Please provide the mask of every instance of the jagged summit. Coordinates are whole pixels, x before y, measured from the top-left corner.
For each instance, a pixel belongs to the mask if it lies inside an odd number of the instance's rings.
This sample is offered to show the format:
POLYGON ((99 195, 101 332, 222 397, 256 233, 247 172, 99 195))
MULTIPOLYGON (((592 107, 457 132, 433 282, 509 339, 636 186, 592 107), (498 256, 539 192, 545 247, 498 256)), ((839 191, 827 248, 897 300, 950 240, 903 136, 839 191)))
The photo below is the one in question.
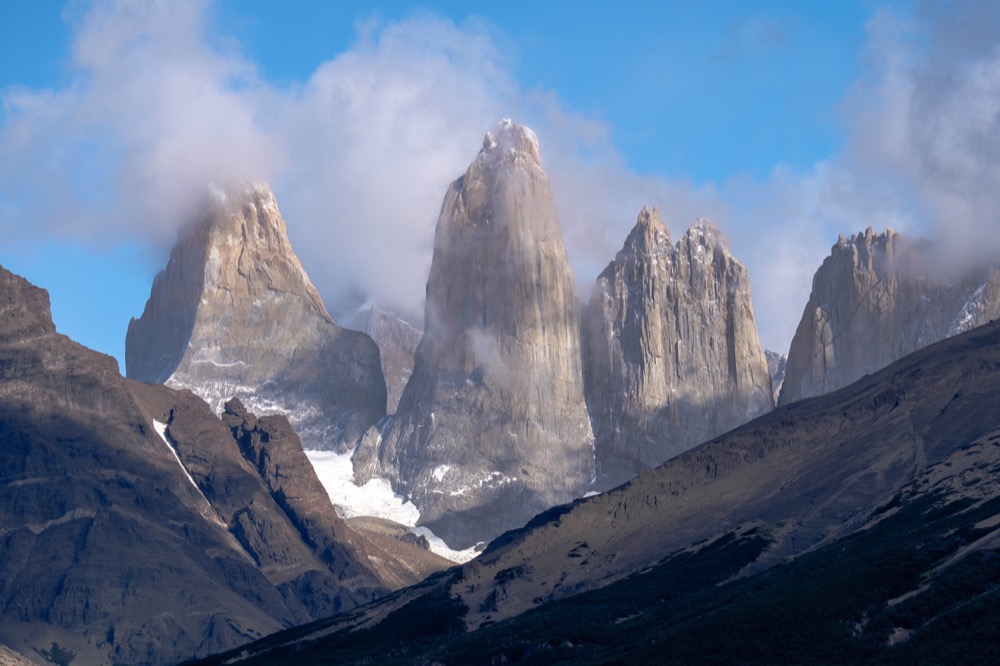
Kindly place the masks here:
POLYGON ((595 434, 597 463, 602 487, 610 487, 774 407, 767 364, 759 344, 746 268, 730 254, 723 233, 707 220, 698 220, 674 246, 656 209, 643 208, 621 251, 599 276, 584 315, 587 400, 595 434))
POLYGON ((870 225, 862 232, 851 234, 849 238, 840 233, 835 247, 844 248, 850 245, 871 245, 874 243, 892 243, 900 234, 889 226, 885 231, 880 233, 875 232, 870 225))
POLYGON ((658 210, 655 206, 651 209, 644 206, 640 212, 636 223, 626 239, 623 251, 640 252, 652 247, 659 246, 670 240, 669 231, 663 223, 658 210))
POLYGON ((142 318, 131 320, 126 340, 126 366, 128 377, 192 390, 221 413, 224 401, 237 396, 258 413, 286 413, 308 448, 333 448, 352 442, 385 412, 385 386, 374 341, 362 334, 341 329, 328 314, 319 295, 293 251, 275 196, 265 182, 242 181, 210 189, 201 214, 180 231, 166 268, 156 276, 142 318))

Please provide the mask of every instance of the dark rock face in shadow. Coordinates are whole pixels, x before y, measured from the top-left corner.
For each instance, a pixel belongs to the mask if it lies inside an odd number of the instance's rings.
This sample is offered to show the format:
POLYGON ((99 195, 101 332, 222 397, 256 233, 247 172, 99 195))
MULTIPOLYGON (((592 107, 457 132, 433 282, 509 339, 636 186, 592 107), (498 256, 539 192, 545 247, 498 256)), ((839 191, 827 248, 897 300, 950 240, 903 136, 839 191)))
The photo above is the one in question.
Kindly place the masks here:
POLYGON ((351 323, 351 327, 368 335, 375 341, 380 350, 382 370, 385 378, 387 390, 387 412, 392 415, 396 412, 405 386, 412 374, 416 350, 422 336, 422 329, 419 325, 419 317, 407 317, 399 313, 372 303, 370 306, 356 313, 351 323))

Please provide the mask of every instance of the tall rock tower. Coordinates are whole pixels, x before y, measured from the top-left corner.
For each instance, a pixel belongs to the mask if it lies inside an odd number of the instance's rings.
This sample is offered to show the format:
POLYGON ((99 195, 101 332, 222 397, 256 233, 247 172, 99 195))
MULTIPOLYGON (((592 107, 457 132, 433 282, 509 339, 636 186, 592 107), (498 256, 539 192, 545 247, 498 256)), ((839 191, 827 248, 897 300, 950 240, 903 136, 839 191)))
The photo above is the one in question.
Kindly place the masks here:
POLYGON ((599 276, 584 315, 587 396, 595 431, 597 460, 601 486, 613 486, 696 445, 774 408, 767 363, 758 338, 747 271, 730 253, 722 233, 707 221, 699 221, 673 246, 657 211, 644 208, 618 255, 599 276))
POLYGON ((126 339, 127 377, 193 390, 220 413, 227 399, 237 397, 257 413, 286 413, 307 448, 334 448, 354 443, 373 422, 385 415, 386 390, 377 347, 367 335, 340 328, 328 314, 318 294, 293 251, 275 198, 266 183, 240 184, 214 193, 199 220, 182 230, 165 269, 156 276, 142 316, 130 322, 126 339))
POLYGON ((780 406, 804 398, 820 395, 843 387, 925 346, 993 320, 1000 315, 1000 271, 995 267, 970 268, 952 276, 936 273, 929 244, 912 240, 890 229, 880 235, 869 229, 846 240, 842 235, 813 277, 812 292, 791 344, 779 402, 780 406))
POLYGON ((519 526, 540 511, 584 494, 594 477, 593 437, 584 397, 579 338, 579 308, 573 277, 563 245, 548 180, 541 166, 537 139, 531 130, 505 120, 485 136, 483 147, 464 175, 452 183, 444 199, 435 234, 435 245, 426 294, 424 333, 416 353, 415 365, 396 414, 379 435, 367 438, 355 454, 356 480, 363 481, 374 473, 391 480, 396 490, 409 496, 421 511, 421 521, 456 548, 468 546, 519 526))

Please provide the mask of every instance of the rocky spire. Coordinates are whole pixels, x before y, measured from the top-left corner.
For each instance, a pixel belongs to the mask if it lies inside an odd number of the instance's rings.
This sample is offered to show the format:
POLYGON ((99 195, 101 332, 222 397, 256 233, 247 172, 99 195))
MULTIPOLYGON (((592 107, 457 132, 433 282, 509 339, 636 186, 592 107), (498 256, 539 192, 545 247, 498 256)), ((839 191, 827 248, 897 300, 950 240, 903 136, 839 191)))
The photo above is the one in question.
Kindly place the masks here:
POLYGON ((403 394, 397 413, 382 436, 370 436, 355 454, 356 477, 361 482, 373 473, 389 478, 398 492, 408 495, 421 511, 421 520, 454 547, 464 547, 491 538, 526 521, 537 512, 580 495, 588 489, 594 473, 593 439, 584 399, 580 354, 578 301, 546 175, 541 167, 537 139, 531 130, 504 120, 484 138, 483 147, 464 175, 452 183, 446 195, 435 233, 435 246, 427 288, 424 333, 417 351, 414 370, 403 394))
POLYGON ((199 220, 182 230, 165 269, 157 275, 141 319, 130 321, 126 342, 126 364, 129 377, 193 390, 221 413, 224 401, 236 396, 258 413, 287 413, 307 448, 330 448, 353 442, 385 412, 386 391, 376 345, 366 335, 341 329, 329 316, 318 294, 293 251, 275 197, 265 183, 242 183, 212 193, 199 220))
POLYGON ((868 229, 847 239, 842 235, 813 277, 812 291, 790 347, 779 405, 836 390, 929 344, 989 322, 1000 314, 1000 271, 995 267, 970 267, 957 274, 945 274, 935 267, 931 245, 910 239, 890 229, 880 234, 868 229))
POLYGON ((599 276, 584 315, 587 397, 595 431, 598 467, 602 486, 616 485, 636 474, 773 408, 766 360, 759 343, 752 306, 749 280, 745 267, 731 255, 723 234, 708 221, 700 220, 673 246, 657 210, 643 208, 621 251, 599 276))

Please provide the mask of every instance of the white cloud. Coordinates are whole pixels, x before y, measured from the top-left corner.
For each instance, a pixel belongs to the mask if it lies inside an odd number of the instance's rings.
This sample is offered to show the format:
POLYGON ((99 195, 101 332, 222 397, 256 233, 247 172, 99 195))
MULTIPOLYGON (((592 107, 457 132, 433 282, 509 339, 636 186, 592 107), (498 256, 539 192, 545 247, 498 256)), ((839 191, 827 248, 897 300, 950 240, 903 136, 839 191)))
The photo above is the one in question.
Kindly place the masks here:
POLYGON ((1000 223, 997 204, 1000 188, 1000 42, 995 29, 1000 23, 1000 5, 990 2, 969 1, 950 3, 924 3, 913 19, 883 12, 869 22, 869 78, 861 83, 846 107, 851 114, 853 133, 842 164, 859 180, 864 179, 869 196, 879 191, 908 230, 928 235, 940 241, 942 252, 952 259, 993 259, 1000 248, 1000 223))
POLYGON ((500 110, 511 107, 518 91, 485 27, 473 24, 461 28, 439 18, 421 17, 364 34, 350 51, 320 66, 303 88, 276 113, 292 159, 276 184, 295 244, 312 276, 335 309, 340 293, 356 288, 387 306, 421 308, 437 217, 447 184, 461 173, 476 154, 486 129, 496 122, 500 110))
POLYGON ((252 65, 236 55, 209 48, 205 40, 202 2, 164 2, 132 3, 116 1, 97 3, 77 21, 73 57, 76 76, 65 89, 54 91, 4 91, 5 115, 0 137, 0 171, 4 198, 20 200, 19 216, 2 222, 23 233, 38 234, 39 226, 55 234, 91 240, 103 237, 138 236, 160 242, 171 237, 179 222, 191 214, 192 192, 202 193, 208 180, 255 175, 265 178, 280 161, 280 147, 255 118, 259 92, 252 65))

